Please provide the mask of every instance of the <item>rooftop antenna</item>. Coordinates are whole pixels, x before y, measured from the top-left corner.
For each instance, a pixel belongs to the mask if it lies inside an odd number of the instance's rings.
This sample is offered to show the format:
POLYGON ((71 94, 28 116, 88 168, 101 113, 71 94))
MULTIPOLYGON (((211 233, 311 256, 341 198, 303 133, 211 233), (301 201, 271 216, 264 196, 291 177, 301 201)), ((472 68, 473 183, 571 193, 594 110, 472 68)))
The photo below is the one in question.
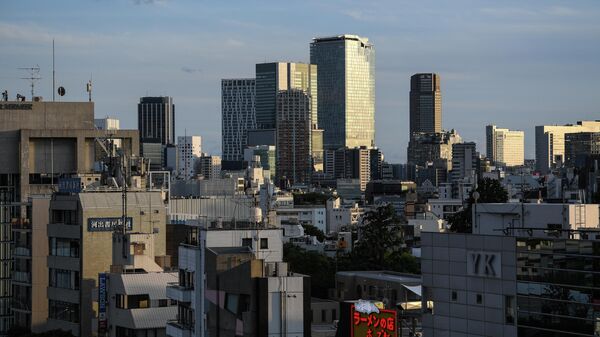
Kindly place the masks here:
POLYGON ((24 70, 28 71, 29 75, 29 77, 24 77, 20 79, 22 79, 29 80, 31 84, 30 83, 31 89, 31 94, 32 100, 33 102, 34 92, 35 81, 42 79, 39 76, 40 69, 39 65, 34 66, 36 67, 27 67, 17 68, 20 70, 24 70))
POLYGON ((52 84, 53 82, 52 91, 52 100, 54 103, 55 99, 55 57, 55 43, 53 38, 52 45, 52 84))
POLYGON ((90 103, 92 100, 92 75, 90 75, 90 79, 86 85, 86 90, 88 93, 88 99, 90 103))

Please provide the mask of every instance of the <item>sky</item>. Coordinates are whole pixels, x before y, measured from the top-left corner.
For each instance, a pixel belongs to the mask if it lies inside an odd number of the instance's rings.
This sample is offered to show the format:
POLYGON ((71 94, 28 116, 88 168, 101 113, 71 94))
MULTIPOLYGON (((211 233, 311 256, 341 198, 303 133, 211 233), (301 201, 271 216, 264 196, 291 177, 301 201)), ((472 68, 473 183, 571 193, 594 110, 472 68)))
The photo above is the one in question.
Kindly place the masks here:
POLYGON ((96 117, 112 116, 121 119, 121 128, 137 128, 137 104, 142 96, 172 95, 176 108, 176 135, 199 135, 203 137, 203 151, 214 155, 221 152, 220 82, 222 78, 253 78, 255 63, 281 61, 309 62, 309 44, 313 37, 352 34, 368 37, 376 48, 376 143, 390 163, 405 162, 408 139, 410 75, 420 72, 435 72, 441 75, 443 128, 457 130, 466 141, 475 141, 480 152, 485 153, 485 125, 493 123, 501 127, 524 130, 526 135, 526 158, 534 158, 534 125, 574 123, 578 120, 600 119, 600 0, 560 1, 486 1, 482 0, 424 1, 338 1, 316 0, 290 1, 81 0, 47 1, 20 0, 3 2, 0 6, 0 91, 7 90, 12 99, 18 93, 30 96, 28 73, 17 68, 39 65, 41 79, 36 83, 35 92, 46 100, 52 100, 52 39, 56 47, 56 84, 67 89, 63 101, 87 101, 85 85, 92 78, 96 117))

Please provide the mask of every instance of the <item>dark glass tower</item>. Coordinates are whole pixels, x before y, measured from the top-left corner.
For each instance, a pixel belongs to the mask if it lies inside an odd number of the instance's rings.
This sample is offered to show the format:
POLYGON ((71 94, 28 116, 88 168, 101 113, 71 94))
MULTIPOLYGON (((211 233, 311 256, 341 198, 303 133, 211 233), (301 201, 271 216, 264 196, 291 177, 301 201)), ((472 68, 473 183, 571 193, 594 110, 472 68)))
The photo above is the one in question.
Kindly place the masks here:
POLYGON ((410 135, 421 132, 434 133, 442 132, 442 112, 441 103, 440 76, 434 73, 420 73, 411 76, 410 105, 410 135))

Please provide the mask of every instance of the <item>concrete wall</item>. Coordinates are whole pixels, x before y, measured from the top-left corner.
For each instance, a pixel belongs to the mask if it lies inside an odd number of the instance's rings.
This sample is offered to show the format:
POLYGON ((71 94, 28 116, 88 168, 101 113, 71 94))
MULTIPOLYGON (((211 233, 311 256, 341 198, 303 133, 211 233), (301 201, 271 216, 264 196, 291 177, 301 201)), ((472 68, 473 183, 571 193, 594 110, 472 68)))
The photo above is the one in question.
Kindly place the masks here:
POLYGON ((505 319, 505 296, 513 296, 516 309, 516 242, 514 237, 473 235, 441 233, 422 233, 421 241, 422 247, 423 307, 430 301, 434 303, 432 310, 423 314, 422 321, 424 336, 433 337, 441 336, 446 337, 512 337, 517 336, 516 324, 506 324, 505 319), (499 261, 495 276, 476 276, 468 272, 470 264, 469 259, 471 252, 489 253, 494 254, 499 261), (477 295, 481 295, 482 303, 477 303, 477 295), (451 298, 454 291, 456 299, 451 298))
POLYGON ((48 300, 47 296, 48 278, 47 258, 49 253, 49 248, 47 232, 47 227, 49 220, 49 211, 50 197, 40 198, 32 198, 32 238, 31 242, 32 254, 32 293, 32 303, 31 328, 32 332, 42 332, 44 330, 48 316, 48 300))
POLYGON ((21 129, 94 129, 94 102, 13 102, 0 102, 0 131, 16 130, 21 129))
POLYGON ((211 230, 207 231, 206 243, 207 247, 238 247, 242 246, 242 238, 251 238, 253 244, 252 249, 257 259, 262 259, 266 262, 279 262, 283 260, 282 229, 264 229, 262 230, 211 230), (261 238, 268 238, 268 248, 264 249, 260 248, 261 238))

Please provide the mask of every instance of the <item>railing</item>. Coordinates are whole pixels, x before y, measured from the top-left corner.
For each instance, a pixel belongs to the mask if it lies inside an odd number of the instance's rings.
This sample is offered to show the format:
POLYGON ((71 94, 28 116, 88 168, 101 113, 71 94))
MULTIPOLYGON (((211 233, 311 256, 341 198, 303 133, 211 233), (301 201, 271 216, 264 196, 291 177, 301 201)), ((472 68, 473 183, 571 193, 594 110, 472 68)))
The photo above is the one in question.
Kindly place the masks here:
POLYGON ((31 222, 28 220, 30 219, 22 218, 13 218, 11 221, 11 225, 13 229, 31 229, 31 222))

